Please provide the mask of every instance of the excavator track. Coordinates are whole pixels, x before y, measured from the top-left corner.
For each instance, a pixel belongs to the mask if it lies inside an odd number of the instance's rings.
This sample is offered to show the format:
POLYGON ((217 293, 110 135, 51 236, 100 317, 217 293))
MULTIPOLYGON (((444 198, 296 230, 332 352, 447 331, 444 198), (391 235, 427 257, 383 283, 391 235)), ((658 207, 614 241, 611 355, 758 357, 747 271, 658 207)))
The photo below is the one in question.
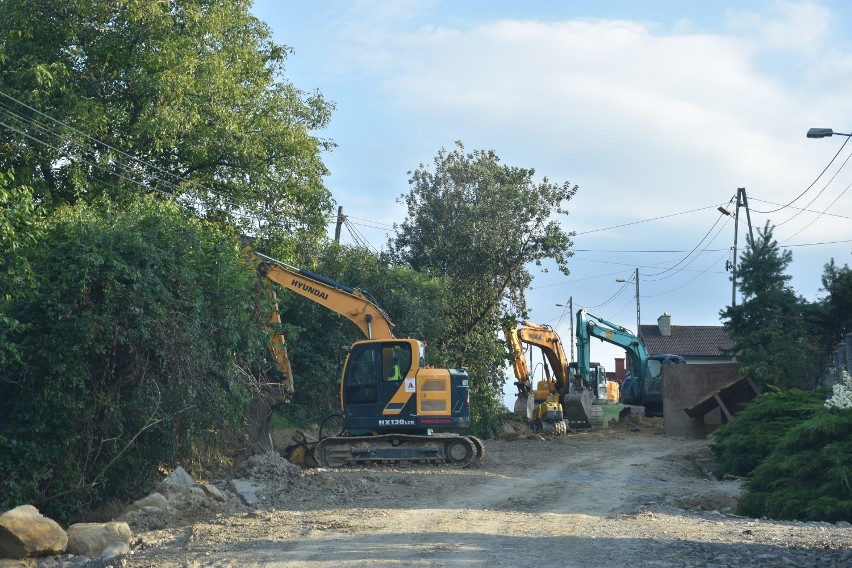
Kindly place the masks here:
POLYGON ((337 436, 321 439, 314 448, 314 457, 321 467, 335 468, 350 465, 395 464, 409 463, 414 464, 438 464, 464 467, 480 463, 484 456, 484 446, 477 437, 451 434, 415 435, 405 434, 387 434, 374 436, 337 436))

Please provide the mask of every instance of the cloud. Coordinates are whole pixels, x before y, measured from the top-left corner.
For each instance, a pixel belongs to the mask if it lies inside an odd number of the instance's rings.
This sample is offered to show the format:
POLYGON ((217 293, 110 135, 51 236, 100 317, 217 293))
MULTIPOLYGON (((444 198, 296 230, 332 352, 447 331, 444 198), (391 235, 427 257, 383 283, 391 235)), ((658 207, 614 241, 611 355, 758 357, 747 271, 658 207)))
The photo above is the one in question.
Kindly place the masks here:
MULTIPOLYGON (((351 187, 394 187, 392 198, 405 190, 403 173, 422 161, 428 164, 438 149, 461 139, 468 149, 494 148, 506 164, 533 168, 553 181, 572 180, 581 190, 569 205, 568 227, 581 232, 708 206, 706 211, 576 237, 577 247, 625 249, 691 249, 716 220, 715 205, 726 202, 740 186, 748 188, 754 226, 786 220, 794 210, 760 214, 792 200, 812 182, 838 148, 840 140, 807 141, 803 135, 809 126, 827 126, 843 131, 852 111, 846 88, 852 80, 852 55, 830 35, 835 16, 815 2, 778 2, 765 12, 730 12, 724 29, 702 28, 700 20, 676 20, 668 28, 659 22, 601 18, 497 19, 449 17, 434 3, 341 3, 325 61, 334 61, 341 84, 357 80, 358 96, 370 106, 341 105, 341 113, 367 112, 376 133, 352 132, 338 154, 369 146, 367 159, 336 177, 353 175, 351 187)), ((804 214, 778 229, 779 241, 810 225, 794 242, 836 240, 847 231, 848 220, 804 214)), ((577 276, 637 265, 648 266, 676 262, 677 256, 643 259, 589 254, 575 264, 577 276)), ((673 289, 717 260, 705 254, 679 282, 648 283, 648 292, 668 301, 663 284, 673 289)), ((820 212, 844 190, 843 174, 809 208, 820 212)), ((730 223, 711 248, 728 248, 733 232, 730 223)), ((829 211, 852 215, 849 198, 841 198, 829 211)), ((824 180, 795 205, 805 205, 824 186, 824 180)), ((817 253, 816 273, 830 255, 824 251, 817 253)), ((673 304, 653 306, 649 309, 674 311, 673 304)), ((692 284, 671 295, 695 293, 692 284)), ((797 260, 813 252, 797 248, 797 260)), ((713 277, 728 286, 725 273, 713 277)), ((716 303, 707 312, 712 320, 717 311, 716 303)))
POLYGON ((773 10, 768 14, 740 11, 733 11, 728 14, 727 23, 732 32, 746 36, 755 37, 757 41, 767 49, 780 49, 812 55, 818 52, 830 38, 832 17, 831 12, 825 7, 813 2, 799 2, 779 1, 772 4, 773 10))
POLYGON ((792 104, 774 83, 754 72, 750 64, 754 47, 742 39, 702 34, 658 35, 650 25, 616 20, 573 20, 552 23, 504 20, 453 33, 443 29, 420 30, 418 42, 408 33, 397 57, 406 58, 384 82, 388 99, 398 106, 397 112, 423 117, 437 129, 451 132, 461 124, 468 130, 489 133, 494 140, 511 140, 509 146, 535 140, 537 149, 547 145, 599 165, 618 148, 619 163, 607 166, 622 169, 626 178, 653 176, 683 178, 688 173, 679 167, 685 154, 700 155, 704 163, 718 171, 720 161, 733 173, 748 168, 765 144, 752 144, 761 131, 772 132, 778 115, 792 104), (747 151, 732 146, 732 140, 749 143, 747 151))

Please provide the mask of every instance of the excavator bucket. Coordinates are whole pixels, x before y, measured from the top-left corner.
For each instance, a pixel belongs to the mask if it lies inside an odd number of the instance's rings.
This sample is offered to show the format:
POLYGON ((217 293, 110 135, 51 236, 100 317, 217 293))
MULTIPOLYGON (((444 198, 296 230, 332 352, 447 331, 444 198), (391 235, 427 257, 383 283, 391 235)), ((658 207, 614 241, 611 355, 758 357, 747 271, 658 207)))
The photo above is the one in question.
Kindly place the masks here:
POLYGON ((514 407, 514 415, 527 421, 531 421, 533 418, 534 404, 534 398, 531 393, 518 393, 514 407))
POLYGON ((580 393, 574 394, 568 394, 563 397, 562 403, 564 415, 570 429, 588 429, 592 427, 592 421, 591 419, 593 395, 591 391, 585 390, 580 393))
POLYGON ((251 400, 244 414, 244 421, 247 435, 260 451, 267 453, 274 451, 269 427, 271 422, 272 408, 260 397, 256 397, 251 400))
POLYGON ((258 450, 267 453, 274 451, 270 430, 270 426, 273 410, 289 400, 289 393, 276 384, 265 384, 260 390, 250 401, 243 416, 245 428, 247 434, 258 450))

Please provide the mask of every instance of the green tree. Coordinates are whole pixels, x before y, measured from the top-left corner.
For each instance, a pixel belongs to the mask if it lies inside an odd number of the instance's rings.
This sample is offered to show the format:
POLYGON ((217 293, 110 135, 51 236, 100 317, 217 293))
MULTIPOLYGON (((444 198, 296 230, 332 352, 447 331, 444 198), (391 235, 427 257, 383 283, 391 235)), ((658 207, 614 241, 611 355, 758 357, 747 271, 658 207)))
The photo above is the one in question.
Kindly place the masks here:
POLYGON ((722 425, 713 435, 713 446, 722 472, 744 477, 750 475, 773 451, 780 441, 791 429, 825 411, 825 399, 823 393, 796 389, 782 391, 770 389, 743 407, 741 412, 737 413, 734 420, 722 425))
POLYGON ((118 209, 106 204, 61 209, 50 221, 44 238, 24 251, 38 277, 37 293, 10 301, 9 314, 23 325, 12 335, 20 356, 0 367, 0 510, 28 501, 62 520, 106 499, 134 498, 156 478, 157 466, 181 463, 190 467, 200 446, 214 448, 222 439, 240 432, 240 419, 252 387, 254 370, 262 365, 265 337, 255 316, 254 275, 240 254, 236 234, 222 232, 209 223, 188 220, 176 206, 147 199, 118 209))
POLYGON ((461 142, 451 151, 442 148, 434 160, 434 170, 422 164, 410 176, 410 191, 403 197, 407 207, 407 216, 388 245, 394 262, 422 272, 447 278, 450 291, 447 334, 438 339, 437 349, 444 357, 468 368, 472 378, 471 402, 478 429, 490 430, 501 407, 498 395, 504 379, 505 351, 498 339, 502 318, 524 316, 527 311, 525 293, 533 278, 527 266, 551 259, 566 275, 571 236, 553 216, 567 213, 563 206, 576 192, 576 186, 534 180, 535 170, 503 165, 494 151, 477 150, 467 154, 461 142))
POLYGON ((53 207, 68 203, 92 202, 104 194, 119 202, 140 191, 152 190, 177 196, 185 208, 205 215, 223 217, 249 234, 284 235, 299 231, 303 238, 322 236, 332 202, 321 178, 328 173, 319 155, 334 145, 311 134, 327 125, 333 107, 318 92, 304 93, 283 76, 289 48, 272 42, 269 28, 250 14, 250 0, 105 1, 101 0, 0 0, 0 115, 7 127, 0 130, 0 170, 15 169, 20 183, 30 185, 39 204, 53 207))
POLYGON ((852 519, 852 409, 826 408, 824 391, 781 390, 771 389, 752 401, 728 423, 715 432, 713 448, 723 472, 746 477, 744 493, 738 504, 738 513, 748 516, 790 520, 835 522, 852 519))
POLYGON ((852 409, 836 409, 828 410, 824 408, 809 419, 798 422, 784 434, 766 458, 756 468, 745 482, 746 491, 737 507, 737 512, 748 516, 787 520, 835 522, 852 520, 852 409))
POLYGON ((13 174, 0 172, 0 367, 16 358, 18 354, 17 347, 11 339, 11 334, 19 329, 21 324, 7 312, 13 299, 27 296, 35 290, 35 282, 29 261, 23 251, 41 236, 43 222, 38 210, 34 207, 31 190, 25 186, 9 187, 14 178, 13 174))
POLYGON ((822 279, 823 288, 828 294, 823 303, 824 311, 823 327, 825 347, 828 352, 832 351, 838 342, 842 340, 844 336, 852 331, 852 269, 847 265, 837 266, 833 259, 824 268, 822 279))
POLYGON ((813 388, 819 376, 822 352, 819 343, 820 310, 797 295, 788 283, 791 277, 785 273, 793 257, 790 251, 782 251, 773 237, 773 229, 768 222, 754 240, 748 237, 748 245, 740 260, 737 275, 737 285, 743 297, 741 304, 729 307, 719 313, 734 344, 733 349, 742 365, 742 373, 762 385, 772 385, 783 388, 813 388))

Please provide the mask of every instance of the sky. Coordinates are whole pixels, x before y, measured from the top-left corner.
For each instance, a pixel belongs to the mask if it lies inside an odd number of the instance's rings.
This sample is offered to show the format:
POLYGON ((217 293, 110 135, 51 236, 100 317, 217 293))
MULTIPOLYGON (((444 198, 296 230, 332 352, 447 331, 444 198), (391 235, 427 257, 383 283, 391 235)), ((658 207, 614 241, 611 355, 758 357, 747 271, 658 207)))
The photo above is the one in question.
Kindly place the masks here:
MULTIPOLYGON (((641 324, 655 324, 659 315, 670 313, 672 325, 721 325, 719 312, 732 303, 732 285, 725 261, 732 261, 735 236, 741 254, 748 229, 745 206, 740 208, 740 224, 716 210, 720 205, 735 213, 737 188, 744 188, 754 232, 771 222, 777 241, 794 255, 789 270, 792 287, 806 300, 820 299, 822 267, 833 258, 840 266, 852 260, 852 164, 844 168, 852 149, 845 136, 809 140, 804 134, 813 126, 852 134, 852 3, 845 1, 668 1, 348 0, 260 0, 252 12, 268 25, 276 42, 292 47, 284 77, 305 92, 318 91, 337 105, 329 127, 314 134, 337 144, 323 159, 331 172, 325 183, 349 220, 340 241, 382 249, 406 214, 399 198, 409 190, 409 173, 422 165, 430 167, 439 151, 461 141, 467 150, 494 150, 504 165, 536 169, 536 181, 577 184, 577 194, 566 204, 570 214, 558 218, 566 230, 574 232, 569 275, 536 269, 529 294, 530 321, 555 327, 568 350, 572 338, 567 303, 636 332, 637 317, 636 270, 638 274, 641 324)), ((612 370, 621 349, 594 340, 591 358, 612 370)), ((505 388, 507 402, 516 390, 510 380, 505 388)))

